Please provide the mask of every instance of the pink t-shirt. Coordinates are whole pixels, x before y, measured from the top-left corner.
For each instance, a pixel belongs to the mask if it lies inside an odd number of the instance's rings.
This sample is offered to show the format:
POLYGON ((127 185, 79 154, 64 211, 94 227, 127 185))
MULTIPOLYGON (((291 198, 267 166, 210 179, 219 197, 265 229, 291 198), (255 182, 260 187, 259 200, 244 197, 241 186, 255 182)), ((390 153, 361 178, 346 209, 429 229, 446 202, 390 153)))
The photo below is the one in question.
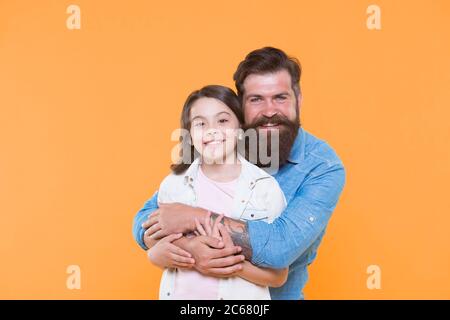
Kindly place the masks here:
MULTIPOLYGON (((194 188, 197 198, 197 206, 214 212, 223 214, 230 217, 233 206, 233 199, 238 179, 228 182, 217 182, 207 177, 199 167, 197 178, 194 183, 194 188)), ((173 298, 187 300, 187 299, 198 300, 214 300, 218 298, 219 282, 219 278, 206 276, 194 270, 186 270, 178 269, 175 279, 174 291, 173 298)))

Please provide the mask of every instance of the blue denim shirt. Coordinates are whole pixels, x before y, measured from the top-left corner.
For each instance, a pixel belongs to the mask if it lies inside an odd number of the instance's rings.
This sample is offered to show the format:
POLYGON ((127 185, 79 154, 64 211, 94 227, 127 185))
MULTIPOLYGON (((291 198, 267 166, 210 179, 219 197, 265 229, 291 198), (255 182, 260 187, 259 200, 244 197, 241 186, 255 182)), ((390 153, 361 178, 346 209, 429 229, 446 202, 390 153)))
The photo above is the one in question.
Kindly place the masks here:
MULTIPOLYGON (((301 128, 292 148, 288 161, 274 176, 284 192, 287 202, 287 206, 280 216, 270 224, 260 221, 248 221, 248 228, 253 254, 252 263, 258 266, 273 268, 284 268, 289 266, 289 273, 287 281, 281 288, 270 288, 271 298, 277 300, 304 299, 303 290, 308 278, 307 266, 312 263, 316 256, 318 247, 323 237, 329 220, 336 205, 345 183, 345 172, 342 162, 331 147, 325 142, 318 139, 301 128)), ((141 226, 151 212, 157 209, 157 194, 155 194, 137 214, 134 220, 133 233, 136 240, 142 248, 146 249, 143 239, 144 231, 141 226)))

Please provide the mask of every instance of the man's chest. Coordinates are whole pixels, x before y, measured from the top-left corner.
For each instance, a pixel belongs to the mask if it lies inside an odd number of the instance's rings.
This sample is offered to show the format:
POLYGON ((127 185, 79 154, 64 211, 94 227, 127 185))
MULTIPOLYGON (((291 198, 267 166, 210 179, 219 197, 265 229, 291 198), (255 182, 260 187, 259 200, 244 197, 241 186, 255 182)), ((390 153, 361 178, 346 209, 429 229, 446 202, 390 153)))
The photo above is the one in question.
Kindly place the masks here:
POLYGON ((286 165, 280 168, 280 169, 274 176, 281 188, 286 198, 287 203, 289 203, 295 195, 296 193, 301 187, 307 175, 305 172, 294 165, 290 164, 286 164, 286 165))

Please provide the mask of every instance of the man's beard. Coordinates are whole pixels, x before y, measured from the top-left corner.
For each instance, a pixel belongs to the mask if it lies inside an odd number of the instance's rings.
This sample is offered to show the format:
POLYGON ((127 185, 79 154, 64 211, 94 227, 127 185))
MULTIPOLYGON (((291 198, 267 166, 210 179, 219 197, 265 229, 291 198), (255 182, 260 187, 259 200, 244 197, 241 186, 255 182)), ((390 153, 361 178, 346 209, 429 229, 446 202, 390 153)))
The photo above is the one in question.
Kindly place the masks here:
MULTIPOLYGON (((252 150, 256 150, 257 152, 253 159, 257 159, 255 164, 260 167, 270 167, 272 161, 268 163, 259 157, 264 153, 269 158, 278 156, 278 166, 281 166, 287 162, 293 145, 297 136, 299 128, 301 127, 300 120, 297 111, 297 116, 295 121, 292 121, 283 115, 277 114, 269 118, 264 116, 261 116, 251 123, 242 127, 246 132, 248 128, 257 130, 257 148, 252 150), (259 127, 268 124, 278 124, 279 139, 279 143, 274 146, 272 144, 272 131, 277 129, 260 129, 259 127), (260 148, 266 148, 266 150, 262 149, 260 153, 260 148)), ((250 151, 246 143, 246 155, 247 159, 250 159, 249 155, 250 151)))

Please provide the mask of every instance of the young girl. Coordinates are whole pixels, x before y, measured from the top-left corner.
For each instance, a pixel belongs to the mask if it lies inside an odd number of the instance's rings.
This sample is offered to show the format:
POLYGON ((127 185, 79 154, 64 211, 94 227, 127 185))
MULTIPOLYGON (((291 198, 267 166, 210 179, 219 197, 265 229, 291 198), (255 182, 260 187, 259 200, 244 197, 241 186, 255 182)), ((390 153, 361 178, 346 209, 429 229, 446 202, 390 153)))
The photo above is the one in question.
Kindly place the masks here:
MULTIPOLYGON (((264 171, 246 160, 237 151, 237 141, 242 138, 240 127, 244 120, 239 100, 232 90, 222 86, 210 85, 192 93, 187 99, 182 111, 181 122, 182 128, 188 130, 191 139, 183 138, 182 163, 172 165, 173 173, 166 177, 159 187, 158 203, 182 203, 203 208, 235 219, 272 221, 285 209, 286 201, 282 191, 274 178, 264 171), (187 145, 189 139, 192 145, 187 145)), ((235 276, 224 278, 209 277, 189 268, 165 268, 160 285, 160 299, 270 299, 269 286, 280 286, 286 281, 288 269, 279 270, 260 268, 253 265, 249 261, 244 261, 242 268, 235 276)), ((208 218, 203 221, 196 221, 197 229, 196 235, 209 235, 221 239, 221 230, 218 226, 219 218, 212 224, 208 218)), ((151 261, 158 260, 158 255, 167 254, 169 248, 161 246, 171 244, 163 239, 147 251, 151 261)), ((167 236, 171 241, 178 236, 167 236)))

